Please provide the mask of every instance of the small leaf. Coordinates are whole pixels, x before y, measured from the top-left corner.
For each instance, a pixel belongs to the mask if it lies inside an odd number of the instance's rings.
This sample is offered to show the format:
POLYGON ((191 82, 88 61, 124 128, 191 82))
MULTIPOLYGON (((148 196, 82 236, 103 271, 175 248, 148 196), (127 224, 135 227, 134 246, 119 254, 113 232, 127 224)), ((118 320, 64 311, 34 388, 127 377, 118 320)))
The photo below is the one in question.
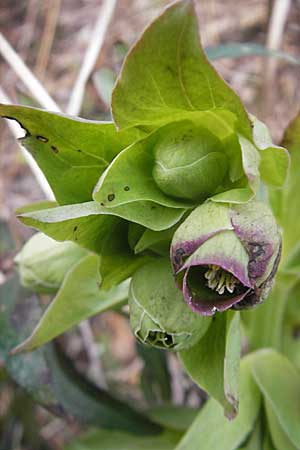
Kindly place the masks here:
POLYGON ((210 111, 215 117, 215 121, 219 121, 218 109, 228 110, 238 118, 239 126, 243 134, 250 136, 250 126, 247 115, 239 98, 219 76, 208 61, 200 43, 198 26, 193 1, 189 0, 182 0, 171 5, 151 24, 130 51, 125 62, 113 93, 112 106, 113 116, 118 127, 122 128, 143 125, 157 125, 174 120, 182 119, 184 115, 193 113, 197 111, 210 111))
POLYGON ((58 203, 62 204, 83 202, 91 200, 92 191, 101 174, 116 154, 141 136, 141 132, 134 130, 118 133, 113 123, 107 122, 99 122, 77 119, 63 115, 28 107, 8 105, 0 105, 0 116, 16 120, 26 132, 25 136, 21 141, 33 156, 44 173, 54 193, 58 203))
POLYGON ((259 154, 261 159, 259 168, 262 180, 268 185, 280 187, 283 186, 286 180, 288 172, 290 160, 288 151, 284 147, 276 146, 273 144, 271 136, 267 127, 263 122, 259 121, 256 117, 252 116, 253 134, 254 141, 260 152, 259 154))
POLYGON ((253 355, 250 355, 242 359, 241 366, 240 389, 240 402, 239 413, 234 421, 230 421, 224 416, 222 406, 214 399, 209 400, 200 411, 192 425, 188 430, 176 448, 176 450, 235 450, 242 444, 253 429, 254 425, 259 413, 260 405, 260 393, 253 379, 251 372, 251 366, 253 355))
POLYGON ((227 313, 227 318, 225 314, 217 314, 204 337, 195 345, 191 348, 180 352, 180 359, 184 367, 193 380, 213 397, 224 407, 226 415, 232 418, 237 414, 238 406, 238 390, 240 347, 239 313, 227 313))
POLYGON ((82 259, 70 270, 57 294, 48 307, 30 337, 28 338, 14 350, 14 354, 23 351, 30 351, 48 342, 82 321, 94 315, 123 304, 128 297, 129 282, 127 281, 118 286, 116 286, 109 291, 106 291, 100 288, 101 280, 99 268, 100 264, 98 255, 88 255, 82 259))
POLYGON ((256 56, 269 57, 283 60, 295 65, 300 65, 300 60, 285 52, 270 49, 262 45, 256 43, 248 42, 236 43, 238 42, 232 42, 224 44, 208 47, 205 50, 207 57, 212 61, 224 58, 229 58, 229 59, 245 57, 252 56, 256 56))
POLYGON ((257 351, 253 364, 253 375, 266 400, 270 405, 283 430, 294 445, 300 449, 300 430, 299 426, 300 420, 300 376, 297 370, 288 359, 274 350, 268 349, 257 351))
POLYGON ((65 450, 144 450, 173 450, 179 439, 180 435, 177 433, 169 431, 165 431, 159 435, 154 437, 137 437, 129 434, 118 432, 114 432, 102 430, 97 430, 91 432, 67 446, 65 450))

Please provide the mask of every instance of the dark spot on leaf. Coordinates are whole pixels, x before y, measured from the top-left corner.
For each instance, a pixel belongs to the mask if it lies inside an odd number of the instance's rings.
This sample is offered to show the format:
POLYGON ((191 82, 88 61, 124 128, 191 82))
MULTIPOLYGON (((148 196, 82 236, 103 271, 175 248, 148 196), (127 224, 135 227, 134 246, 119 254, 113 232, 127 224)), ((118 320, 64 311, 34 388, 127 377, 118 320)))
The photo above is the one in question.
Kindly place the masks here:
POLYGON ((47 143, 48 142, 48 138, 45 137, 41 135, 37 135, 36 138, 38 140, 44 143, 47 143))
POLYGON ((173 75, 174 75, 174 70, 172 66, 168 65, 167 64, 166 68, 169 73, 173 75))
POLYGON ((124 191, 129 191, 130 189, 130 187, 129 186, 125 186, 124 189, 124 191))
POLYGON ((105 206, 103 202, 100 203, 101 206, 105 206))
POLYGON ((300 336, 300 324, 296 324, 296 326, 295 324, 292 330, 292 335, 293 339, 298 339, 300 336))
POLYGON ((115 194, 109 194, 107 198, 108 198, 108 201, 113 201, 115 198, 115 194))
POLYGON ((79 226, 75 226, 73 230, 75 233, 77 231, 78 227, 79 226))
POLYGON ((83 150, 79 149, 76 151, 81 153, 82 151, 83 150))
POLYGON ((57 149, 58 148, 52 145, 51 148, 52 149, 54 153, 58 153, 60 151, 57 149))

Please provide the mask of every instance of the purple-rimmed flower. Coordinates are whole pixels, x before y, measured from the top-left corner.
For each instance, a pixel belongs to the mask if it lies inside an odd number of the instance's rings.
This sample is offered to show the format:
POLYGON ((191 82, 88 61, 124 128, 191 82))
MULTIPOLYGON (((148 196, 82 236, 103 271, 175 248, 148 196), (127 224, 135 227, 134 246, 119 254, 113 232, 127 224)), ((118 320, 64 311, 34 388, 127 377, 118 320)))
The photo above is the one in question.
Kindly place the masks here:
POLYGON ((217 311, 221 312, 230 308, 239 309, 249 308, 263 301, 267 296, 272 286, 274 277, 278 266, 281 250, 281 235, 273 215, 268 206, 262 203, 254 201, 243 205, 232 205, 210 202, 202 205, 195 209, 174 234, 171 247, 171 259, 177 283, 183 293, 185 300, 192 310, 202 315, 211 316, 217 311))

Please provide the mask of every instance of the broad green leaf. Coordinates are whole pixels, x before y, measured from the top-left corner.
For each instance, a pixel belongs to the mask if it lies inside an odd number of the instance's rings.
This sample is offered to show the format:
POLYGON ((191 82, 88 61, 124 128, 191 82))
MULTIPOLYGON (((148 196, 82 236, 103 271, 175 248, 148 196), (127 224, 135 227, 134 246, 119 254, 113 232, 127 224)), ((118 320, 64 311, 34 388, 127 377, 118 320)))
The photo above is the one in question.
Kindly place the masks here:
POLYGON ((164 406, 158 406, 147 411, 148 416, 155 422, 167 428, 172 429, 179 431, 186 431, 190 427, 196 416, 198 412, 196 409, 184 406, 162 405, 164 406))
POLYGON ((25 137, 20 140, 33 156, 44 173, 54 193, 58 203, 62 204, 83 202, 91 200, 93 189, 101 174, 115 156, 119 152, 141 136, 140 132, 133 130, 118 133, 113 123, 107 122, 97 122, 74 118, 59 114, 28 107, 9 105, 0 105, 0 116, 16 120, 26 132, 25 137))
POLYGON ((193 1, 189 0, 182 0, 171 5, 147 28, 142 36, 129 52, 114 90, 112 101, 112 110, 114 119, 119 128, 131 127, 141 125, 158 125, 183 118, 198 111, 204 112, 208 111, 214 118, 215 122, 223 122, 218 112, 226 110, 234 114, 239 120, 239 127, 243 134, 250 136, 250 126, 247 115, 239 98, 219 76, 208 61, 200 43, 198 26, 193 1))
POLYGON ((108 291, 101 288, 100 263, 99 255, 88 255, 80 260, 67 274, 62 285, 57 294, 48 307, 32 333, 27 339, 14 350, 14 352, 29 351, 41 346, 91 316, 105 311, 114 307, 122 305, 128 297, 129 282, 126 281, 108 291))
POLYGON ((140 342, 156 347, 175 351, 192 346, 206 333, 210 323, 210 318, 204 317, 194 313, 185 302, 182 293, 176 285, 174 280, 169 259, 161 258, 150 262, 139 268, 133 276, 130 287, 129 303, 130 309, 130 320, 131 326, 135 335, 140 342))
POLYGON ((300 116, 298 115, 287 128, 281 145, 285 147, 289 150, 291 159, 290 168, 286 186, 282 189, 269 188, 270 200, 274 213, 283 230, 283 258, 285 259, 293 249, 300 241, 300 237, 299 216, 298 212, 300 208, 300 200, 299 196, 294 194, 299 191, 300 181, 299 169, 300 161, 300 116))
POLYGON ((111 238, 112 228, 121 221, 118 217, 101 213, 96 214, 98 205, 91 202, 82 204, 65 206, 26 213, 19 215, 18 218, 26 225, 33 227, 46 234, 52 238, 59 241, 73 241, 81 246, 97 253, 100 253, 104 244, 105 240, 111 238))
POLYGON ((265 408, 266 410, 270 434, 277 450, 296 450, 300 447, 295 447, 288 438, 284 432, 274 412, 273 411, 272 407, 267 400, 265 403, 265 408))
POLYGON ((179 209, 171 208, 167 208, 151 203, 143 202, 111 208, 106 208, 93 201, 91 202, 81 203, 74 205, 69 205, 48 209, 19 214, 19 219, 27 225, 35 227, 39 229, 57 240, 73 240, 79 244, 88 248, 93 251, 98 251, 101 246, 100 235, 102 239, 113 224, 119 222, 119 218, 134 222, 157 231, 163 230, 171 227, 180 220, 183 215, 184 211, 179 209))
POLYGON ((151 437, 147 436, 141 437, 137 437, 129 434, 118 432, 114 432, 103 430, 91 431, 85 436, 73 442, 66 447, 65 450, 141 450, 173 450, 181 435, 170 431, 165 431, 159 435, 151 437))
POLYGON ((161 350, 156 348, 143 345, 137 343, 137 350, 139 357, 143 360, 144 366, 141 372, 140 379, 140 385, 146 400, 149 406, 153 406, 163 404, 171 403, 171 377, 167 363, 167 354, 161 350))
POLYGON ((76 371, 58 348, 50 344, 30 353, 12 356, 9 354, 10 350, 26 337, 36 324, 42 314, 37 297, 20 286, 18 279, 15 275, 0 287, 0 360, 13 380, 40 404, 47 408, 54 414, 71 419, 76 419, 85 424, 111 429, 121 430, 138 434, 150 434, 159 432, 159 427, 155 425, 146 418, 112 396, 91 384, 76 371))
POLYGON ((195 345, 189 349, 179 352, 180 359, 185 369, 191 377, 200 387, 208 392, 213 397, 224 407, 226 416, 233 418, 237 413, 238 409, 238 382, 239 378, 240 346, 239 313, 230 313, 224 314, 216 314, 207 332, 201 340, 195 345))
POLYGON ((212 61, 224 58, 229 58, 229 59, 245 57, 252 56, 258 56, 275 58, 283 60, 295 65, 300 65, 300 60, 289 54, 285 52, 271 49, 259 44, 250 42, 244 42, 240 43, 234 42, 230 42, 225 44, 219 44, 221 45, 207 47, 205 50, 207 57, 212 61))
POLYGON ((234 420, 229 421, 224 415, 222 406, 214 399, 209 400, 200 411, 192 425, 188 430, 176 448, 176 450, 235 450, 244 442, 255 426, 255 422, 258 416, 260 407, 260 393, 253 379, 251 372, 251 365, 254 355, 250 355, 242 359, 241 367, 240 388, 240 396, 239 413, 234 420))
POLYGON ((87 250, 71 242, 58 242, 47 236, 42 233, 37 233, 30 238, 17 255, 15 259, 21 279, 22 285, 36 292, 47 293, 56 293, 62 283, 67 272, 81 259, 88 254, 87 250))
POLYGON ((298 448, 300 448, 300 375, 298 371, 286 357, 272 349, 265 349, 257 352, 253 364, 253 374, 256 381, 266 400, 270 405, 284 432, 294 445, 298 448))
MULTIPOLYGON (((19 217, 23 223, 38 229, 52 238, 59 241, 72 241, 81 246, 101 255, 101 270, 102 288, 108 289, 130 277, 138 267, 150 259, 150 256, 142 255, 135 256, 128 243, 128 222, 115 216, 106 213, 106 210, 95 202, 87 202, 87 203, 76 205, 70 205, 22 214, 19 217)), ((137 212, 141 210, 137 207, 137 212)))

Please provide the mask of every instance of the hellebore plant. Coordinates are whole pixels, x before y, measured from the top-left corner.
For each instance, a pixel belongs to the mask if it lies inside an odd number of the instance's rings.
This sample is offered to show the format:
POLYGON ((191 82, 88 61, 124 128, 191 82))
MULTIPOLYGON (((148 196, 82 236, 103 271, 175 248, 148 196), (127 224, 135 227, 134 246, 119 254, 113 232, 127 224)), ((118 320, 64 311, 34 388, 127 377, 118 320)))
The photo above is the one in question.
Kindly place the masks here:
MULTIPOLYGON (((22 106, 0 105, 0 115, 18 121, 25 131, 22 143, 33 155, 52 187, 56 200, 27 206, 17 212, 21 222, 40 231, 24 247, 16 258, 22 284, 33 291, 52 293, 54 297, 36 323, 15 329, 10 326, 23 310, 17 294, 9 307, 5 295, 11 284, 1 286, 0 309, 0 341, 7 343, 0 348, 0 355, 12 377, 46 407, 53 411, 63 411, 86 423, 104 428, 145 435, 142 439, 158 448, 183 450, 300 449, 300 347, 292 338, 300 325, 300 309, 290 301, 299 297, 300 250, 299 199, 294 190, 299 182, 300 121, 297 117, 286 131, 282 147, 273 144, 266 126, 246 111, 240 99, 218 74, 208 60, 199 39, 197 18, 192 0, 181 0, 170 5, 145 31, 127 55, 112 95, 112 122, 93 122, 22 106), (184 368, 194 381, 211 396, 190 427, 180 424, 177 408, 169 407, 167 421, 161 410, 139 412, 100 389, 82 391, 82 380, 75 388, 69 372, 63 373, 51 344, 34 351, 86 318, 110 309, 119 310, 128 303, 131 328, 138 341, 145 345, 138 350, 146 362, 145 370, 152 370, 150 359, 154 358, 160 369, 153 374, 162 395, 159 402, 171 400, 165 356, 156 349, 176 351, 184 368), (31 351, 34 369, 24 381, 12 360, 29 370, 23 351, 31 351), (45 366, 51 375, 44 387, 40 385, 40 373, 45 366), (76 394, 86 407, 76 409, 70 392, 76 394), (291 150, 291 160, 285 146, 291 150), (61 385, 66 386, 62 396, 61 385)), ((131 450, 143 448, 138 437, 121 434, 120 441, 127 441, 131 450)), ((97 449, 108 448, 101 444, 105 431, 96 432, 97 449)), ((155 395, 150 394, 144 396, 153 405, 155 395)))

